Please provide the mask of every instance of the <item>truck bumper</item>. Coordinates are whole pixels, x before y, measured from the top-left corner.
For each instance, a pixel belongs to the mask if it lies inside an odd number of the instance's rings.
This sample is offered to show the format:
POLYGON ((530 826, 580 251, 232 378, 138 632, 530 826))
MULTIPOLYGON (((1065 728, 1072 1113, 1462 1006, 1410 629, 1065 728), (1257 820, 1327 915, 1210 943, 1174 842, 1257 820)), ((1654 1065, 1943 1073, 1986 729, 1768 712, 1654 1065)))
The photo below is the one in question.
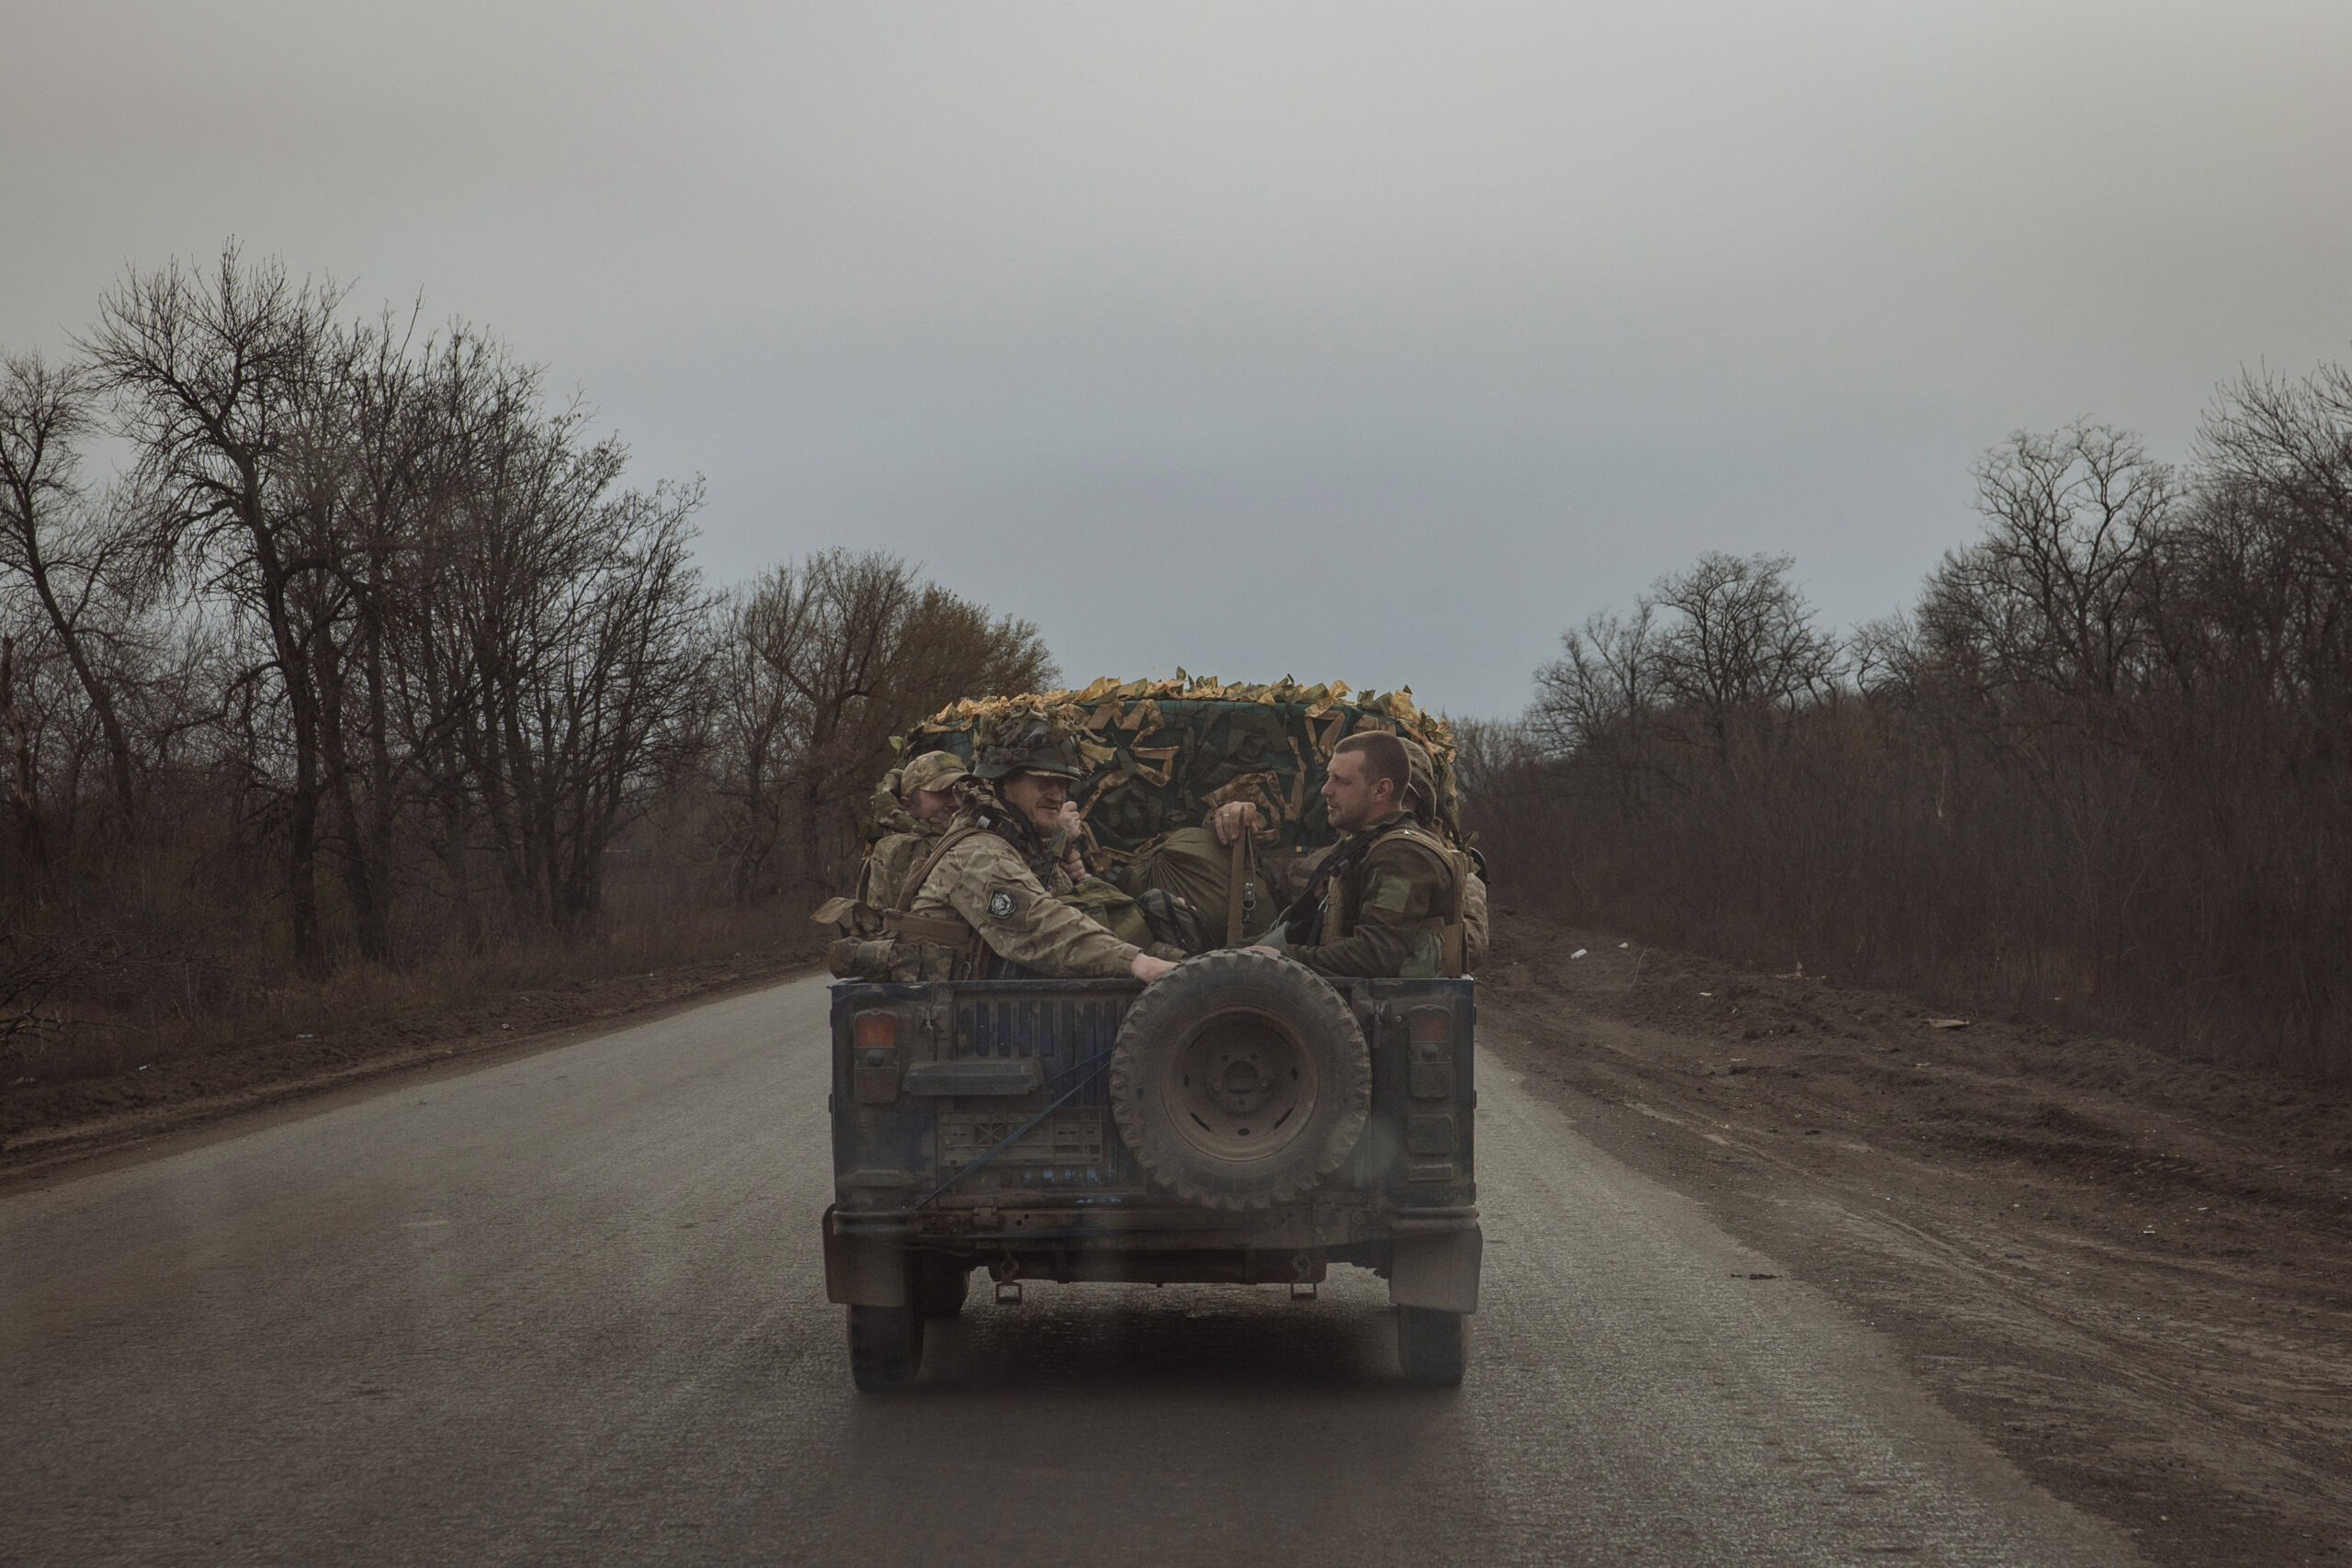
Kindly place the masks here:
POLYGON ((828 1297, 836 1303, 881 1306, 907 1304, 910 1250, 927 1247, 964 1255, 1007 1279, 1023 1273, 1044 1279, 1142 1281, 1314 1282, 1324 1278, 1326 1257, 1385 1269, 1392 1303, 1467 1314, 1476 1311, 1483 1246, 1476 1208, 1460 1209, 1408 1211, 1395 1216, 1389 1237, 1327 1247, 1307 1237, 1286 1237, 1270 1247, 1272 1235, 1218 1235, 1212 1227, 1156 1236, 1132 1232, 1097 1236, 1027 1235, 1017 1229, 921 1236, 906 1216, 825 1213, 822 1230, 828 1297))

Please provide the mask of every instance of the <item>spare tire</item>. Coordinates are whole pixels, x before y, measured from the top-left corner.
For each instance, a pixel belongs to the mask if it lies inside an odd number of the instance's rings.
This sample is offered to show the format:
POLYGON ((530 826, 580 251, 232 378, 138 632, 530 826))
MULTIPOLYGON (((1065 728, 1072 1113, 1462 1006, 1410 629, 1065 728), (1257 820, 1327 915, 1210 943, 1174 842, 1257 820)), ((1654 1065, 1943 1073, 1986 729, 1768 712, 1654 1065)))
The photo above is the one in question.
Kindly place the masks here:
POLYGON ((1371 1053, 1351 1009, 1327 982, 1300 964, 1261 952, 1221 951, 1188 961, 1148 987, 1127 1013, 1114 1044, 1109 1069, 1109 1093, 1115 1122, 1129 1150, 1156 1183, 1192 1203, 1226 1211, 1261 1208, 1299 1196, 1334 1171, 1353 1152, 1372 1102, 1371 1053))

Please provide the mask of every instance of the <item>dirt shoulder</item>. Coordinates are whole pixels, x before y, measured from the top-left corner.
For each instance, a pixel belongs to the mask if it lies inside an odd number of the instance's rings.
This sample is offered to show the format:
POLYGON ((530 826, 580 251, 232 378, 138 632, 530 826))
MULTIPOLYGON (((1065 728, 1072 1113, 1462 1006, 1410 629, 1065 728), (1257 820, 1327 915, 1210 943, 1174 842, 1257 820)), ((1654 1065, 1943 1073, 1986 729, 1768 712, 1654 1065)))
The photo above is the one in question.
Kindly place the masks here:
POLYGON ((161 1059, 114 1074, 45 1083, 23 1078, 0 1089, 0 1182, 11 1182, 161 1135, 297 1099, 312 1097, 396 1072, 545 1048, 643 1018, 777 981, 813 967, 806 953, 755 953, 632 975, 611 975, 488 995, 472 1004, 428 1009, 346 1028, 251 1042, 232 1048, 161 1059))
POLYGON ((1482 1038, 1609 1152, 1708 1204, 1722 1225, 1891 1336, 1926 1385, 2052 1492, 2132 1530, 2153 1562, 2190 1565, 2352 1562, 2352 1095, 2174 1060, 2122 1042, 1980 1018, 1952 1029, 1911 999, 1624 944, 1616 937, 1498 911, 1496 952, 1481 976, 1482 1038))

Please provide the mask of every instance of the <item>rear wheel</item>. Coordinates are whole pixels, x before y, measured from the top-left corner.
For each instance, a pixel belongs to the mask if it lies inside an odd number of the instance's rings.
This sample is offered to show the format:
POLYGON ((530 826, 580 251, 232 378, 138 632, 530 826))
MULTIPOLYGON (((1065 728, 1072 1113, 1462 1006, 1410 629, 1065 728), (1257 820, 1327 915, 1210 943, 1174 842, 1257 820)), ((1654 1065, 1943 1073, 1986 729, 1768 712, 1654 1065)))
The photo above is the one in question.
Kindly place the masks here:
POLYGON ((1465 1370, 1468 1331, 1466 1315, 1427 1307, 1401 1306, 1396 1310, 1399 1355, 1405 1376, 1413 1382, 1450 1387, 1462 1383, 1465 1370))
POLYGON ((918 1253, 911 1261, 910 1281, 910 1304, 923 1319, 952 1319, 959 1315, 968 1295, 970 1264, 939 1253, 918 1253))
POLYGON ((923 1322, 921 1313, 910 1306, 890 1307, 852 1304, 849 1308, 848 1337, 854 1382, 860 1392, 873 1393, 900 1391, 911 1383, 921 1364, 923 1322))

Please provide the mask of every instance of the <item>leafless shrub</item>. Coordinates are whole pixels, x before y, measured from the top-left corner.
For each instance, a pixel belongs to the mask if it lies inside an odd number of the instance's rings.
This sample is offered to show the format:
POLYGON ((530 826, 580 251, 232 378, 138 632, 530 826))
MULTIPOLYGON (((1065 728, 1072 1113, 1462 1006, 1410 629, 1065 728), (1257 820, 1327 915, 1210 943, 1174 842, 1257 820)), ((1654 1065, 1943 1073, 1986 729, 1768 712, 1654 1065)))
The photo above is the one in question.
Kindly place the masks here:
POLYGON ((1709 558, 1657 586, 1629 617, 1595 617, 1537 675, 1537 700, 1512 762, 1477 771, 1470 804, 1508 886, 1514 867, 1533 873, 1524 891, 1578 917, 1771 963, 1887 980, 2103 1024, 2200 1051, 2337 1075, 2352 1072, 2352 376, 2332 367, 2301 382, 2247 378, 2225 392, 2206 423, 2186 476, 2151 459, 2134 437, 2092 423, 2014 437, 1976 467, 1983 536, 1945 558, 1912 612, 1863 627, 1840 649, 1813 629, 1781 559, 1709 558))

